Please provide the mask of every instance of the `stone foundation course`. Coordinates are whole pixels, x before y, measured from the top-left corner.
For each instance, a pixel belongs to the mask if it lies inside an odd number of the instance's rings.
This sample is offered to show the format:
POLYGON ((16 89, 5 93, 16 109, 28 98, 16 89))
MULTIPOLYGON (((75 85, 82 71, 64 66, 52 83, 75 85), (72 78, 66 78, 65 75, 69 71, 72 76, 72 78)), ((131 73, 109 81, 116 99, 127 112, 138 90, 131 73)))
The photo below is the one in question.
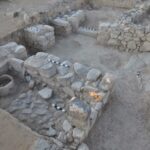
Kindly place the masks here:
POLYGON ((150 27, 148 22, 148 18, 150 14, 149 12, 150 8, 150 3, 148 2, 137 6, 133 9, 122 15, 124 16, 117 22, 113 24, 105 23, 99 25, 99 31, 97 39, 97 41, 101 44, 109 46, 113 46, 122 51, 139 52, 149 52, 150 50, 149 45, 150 47, 149 37, 150 31, 150 27), (145 22, 144 24, 140 24, 141 22, 145 22))

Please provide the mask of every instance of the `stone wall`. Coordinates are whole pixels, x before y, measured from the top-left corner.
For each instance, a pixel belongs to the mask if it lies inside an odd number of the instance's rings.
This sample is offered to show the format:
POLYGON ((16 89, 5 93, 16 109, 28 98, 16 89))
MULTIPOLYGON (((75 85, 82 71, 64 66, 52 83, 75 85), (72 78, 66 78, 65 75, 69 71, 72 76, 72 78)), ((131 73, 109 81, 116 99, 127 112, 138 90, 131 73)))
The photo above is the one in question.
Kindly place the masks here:
POLYGON ((105 23, 101 23, 99 26, 99 31, 97 39, 100 44, 103 44, 109 46, 113 46, 117 48, 122 51, 133 51, 145 52, 150 51, 150 47, 149 49, 150 43, 150 26, 141 24, 139 23, 142 23, 144 18, 148 17, 148 12, 150 8, 150 4, 148 3, 147 3, 143 5, 140 5, 129 11, 124 14, 123 15, 117 22, 113 24, 105 23))
MULTIPOLYGON (((49 98, 50 90, 51 88, 53 91, 53 93, 57 93, 63 99, 65 108, 57 107, 57 102, 52 102, 52 106, 59 110, 59 109, 63 111, 64 117, 61 124, 62 126, 58 128, 65 134, 62 136, 69 134, 70 132, 74 140, 69 143, 70 147, 76 147, 87 137, 90 130, 93 126, 98 118, 101 114, 103 107, 108 103, 109 97, 113 87, 114 77, 110 74, 103 74, 100 70, 83 65, 79 63, 70 62, 66 60, 62 60, 56 56, 41 52, 40 52, 35 55, 30 57, 26 61, 25 59, 24 66, 26 71, 25 75, 27 79, 29 77, 37 83, 44 83, 48 87, 39 92, 42 97, 43 93, 48 94, 47 97, 44 96, 43 98, 49 98)), ((56 130, 56 125, 55 128, 56 130)))
POLYGON ((88 4, 89 3, 95 7, 108 6, 116 7, 127 8, 131 8, 135 6, 137 2, 141 1, 139 0, 88 0, 88 4))
MULTIPOLYGON (((2 23, 2 27, 0 31, 0 41, 4 39, 6 37, 8 38, 10 35, 11 34, 30 25, 36 24, 39 23, 48 23, 49 19, 52 18, 56 17, 56 16, 65 14, 66 12, 70 12, 71 10, 75 10, 80 9, 84 4, 85 6, 85 0, 66 0, 64 1, 60 0, 56 0, 52 2, 51 1, 51 5, 48 4, 48 8, 46 5, 45 7, 41 6, 41 9, 37 9, 30 11, 32 12, 25 10, 28 8, 22 9, 14 10, 11 12, 6 12, 4 21, 5 20, 13 20, 13 23, 15 27, 8 30, 5 29, 2 23), (17 17, 13 17, 15 16, 16 13, 17 15, 17 17)), ((7 21, 6 24, 8 23, 7 21)), ((11 21, 10 23, 12 23, 11 21)))

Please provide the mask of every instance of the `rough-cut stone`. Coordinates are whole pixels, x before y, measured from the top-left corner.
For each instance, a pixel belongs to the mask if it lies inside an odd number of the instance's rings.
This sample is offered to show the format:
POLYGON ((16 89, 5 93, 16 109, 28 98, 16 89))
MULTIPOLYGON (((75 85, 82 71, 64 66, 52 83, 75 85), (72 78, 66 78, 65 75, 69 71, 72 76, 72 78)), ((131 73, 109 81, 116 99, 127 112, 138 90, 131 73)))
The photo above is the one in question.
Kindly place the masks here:
POLYGON ((51 63, 46 63, 48 64, 44 64, 41 68, 40 66, 39 73, 41 76, 41 77, 45 78, 49 78, 53 77, 56 73, 56 67, 51 63))
POLYGON ((67 19, 72 26, 72 28, 73 32, 77 32, 80 24, 85 20, 85 15, 83 10, 80 10, 74 13, 74 14, 67 18, 67 19))
POLYGON ((78 127, 81 127, 88 123, 90 114, 91 112, 90 106, 85 102, 81 100, 77 99, 72 100, 69 104, 68 109, 68 116, 69 114, 68 118, 70 122, 71 121, 72 124, 78 127))
POLYGON ((72 128, 71 124, 67 121, 69 120, 65 120, 63 123, 63 129, 65 132, 69 132, 72 128))
POLYGON ((70 34, 72 29, 70 23, 69 22, 65 20, 60 18, 57 18, 53 20, 51 24, 53 25, 55 29, 55 33, 58 35, 62 35, 65 36, 70 34))
POLYGON ((46 87, 46 88, 43 89, 38 92, 38 94, 39 94, 41 98, 46 99, 47 99, 51 98, 52 94, 52 89, 46 87))
POLYGON ((106 73, 104 77, 103 76, 102 80, 100 84, 100 87, 105 91, 113 90, 112 89, 114 81, 114 76, 108 73, 106 73))
POLYGON ((78 150, 89 150, 88 146, 86 145, 88 144, 82 143, 78 148, 78 150))
POLYGON ((89 68, 84 65, 83 65, 79 63, 75 63, 74 66, 74 70, 77 75, 82 78, 85 78, 86 77, 89 70, 89 68))
POLYGON ((16 74, 19 75, 21 77, 25 76, 24 75, 24 61, 16 58, 12 58, 10 59, 9 60, 9 65, 12 70, 18 73, 16 74))
POLYGON ((0 47, 0 52, 1 50, 0 57, 1 61, 2 59, 6 59, 5 60, 9 58, 14 58, 23 59, 23 60, 27 58, 27 52, 25 47, 21 45, 18 45, 18 44, 14 42, 11 42, 5 45, 1 46, 0 47))
POLYGON ((71 88, 75 91, 80 92, 83 85, 83 82, 78 81, 73 83, 72 82, 71 88))
POLYGON ((47 136, 52 137, 56 135, 57 134, 56 130, 51 127, 50 127, 48 131, 46 133, 47 136))
POLYGON ((74 128, 73 131, 73 137, 78 139, 83 140, 85 135, 84 131, 78 128, 74 128))
POLYGON ((38 50, 43 50, 43 51, 47 50, 52 46, 54 45, 55 41, 54 32, 54 28, 50 26, 46 25, 40 25, 42 24, 38 25, 37 25, 29 27, 25 29, 24 30, 24 35, 25 41, 28 46, 38 50))
POLYGON ((145 43, 144 41, 143 47, 142 45, 141 51, 147 52, 150 51, 150 42, 146 41, 145 43))
POLYGON ((15 52, 16 58, 23 59, 23 60, 27 58, 27 53, 26 48, 22 45, 18 45, 15 50, 15 52))
POLYGON ((101 73, 101 71, 97 69, 92 69, 88 72, 87 76, 87 80, 90 81, 95 81, 100 77, 101 73))
POLYGON ((136 48, 136 43, 133 41, 129 41, 127 45, 128 48, 132 50, 135 50, 136 48))
POLYGON ((70 84, 74 77, 74 73, 71 72, 63 76, 57 76, 57 79, 60 84, 64 86, 69 85, 70 85, 70 84))

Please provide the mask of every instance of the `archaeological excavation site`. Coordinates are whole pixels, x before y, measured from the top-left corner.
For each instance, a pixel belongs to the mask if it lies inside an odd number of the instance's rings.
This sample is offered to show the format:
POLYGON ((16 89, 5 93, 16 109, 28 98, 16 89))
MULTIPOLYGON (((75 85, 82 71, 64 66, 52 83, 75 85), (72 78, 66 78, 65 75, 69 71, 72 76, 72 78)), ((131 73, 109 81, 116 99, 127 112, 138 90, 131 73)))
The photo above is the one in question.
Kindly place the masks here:
POLYGON ((0 0, 0 150, 150 150, 150 0, 42 0, 0 0))

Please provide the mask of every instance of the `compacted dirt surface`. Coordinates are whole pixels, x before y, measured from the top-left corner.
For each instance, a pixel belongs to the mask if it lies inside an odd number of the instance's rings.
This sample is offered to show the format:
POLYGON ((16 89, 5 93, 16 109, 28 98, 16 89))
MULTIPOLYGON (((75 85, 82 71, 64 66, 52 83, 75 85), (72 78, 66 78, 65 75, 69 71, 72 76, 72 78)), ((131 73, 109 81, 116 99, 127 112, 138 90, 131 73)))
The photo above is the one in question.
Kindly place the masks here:
MULTIPOLYGON (((75 34, 65 38, 61 37, 57 38, 55 46, 48 51, 48 53, 51 53, 64 59, 72 59, 78 62, 92 66, 101 69, 101 70, 113 73, 116 78, 114 89, 110 102, 106 109, 103 113, 101 118, 97 122, 93 129, 91 131, 89 136, 85 141, 88 145, 91 150, 150 150, 150 97, 150 83, 150 53, 133 54, 124 52, 119 52, 118 50, 111 48, 103 47, 97 44, 95 39, 75 34)), ((30 2, 31 0, 14 0, 10 2, 1 2, 0 9, 0 20, 3 20, 3 22, 0 21, 0 33, 2 34, 9 29, 14 27, 15 29, 15 24, 11 24, 11 20, 4 19, 1 15, 9 9, 23 7, 31 10, 34 9, 39 9, 39 5, 45 9, 47 4, 49 4, 50 0, 32 0, 32 5, 30 2)), ((122 11, 119 10, 112 14, 113 18, 115 15, 119 16, 122 11)), ((99 11, 105 15, 105 8, 103 11, 99 11)), ((109 13, 111 21, 113 21, 113 19, 109 13)))

